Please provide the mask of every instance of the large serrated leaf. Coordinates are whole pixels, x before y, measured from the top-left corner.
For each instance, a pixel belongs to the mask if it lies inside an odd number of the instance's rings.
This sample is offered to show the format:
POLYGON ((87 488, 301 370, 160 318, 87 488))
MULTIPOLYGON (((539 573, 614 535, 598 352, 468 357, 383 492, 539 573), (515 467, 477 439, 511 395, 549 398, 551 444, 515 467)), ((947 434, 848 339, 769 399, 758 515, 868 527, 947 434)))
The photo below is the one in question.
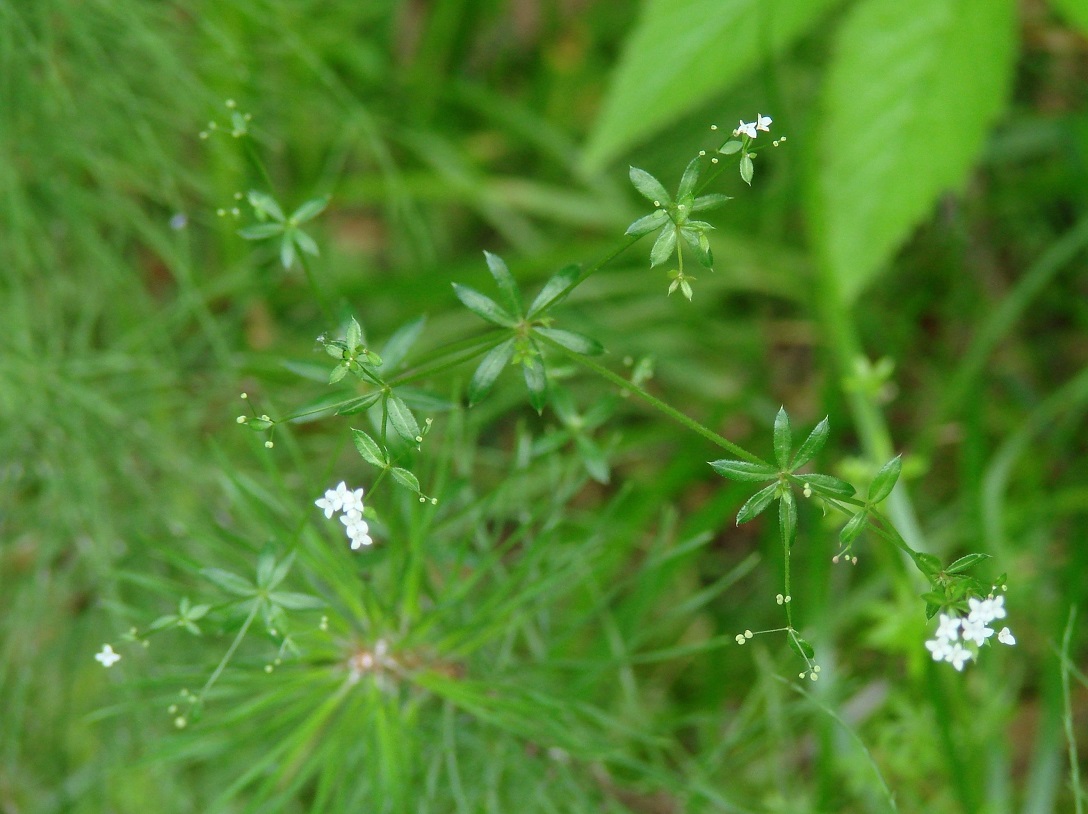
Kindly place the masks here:
POLYGON ((675 123, 678 116, 714 96, 784 49, 839 0, 648 0, 636 26, 626 40, 622 55, 582 158, 588 167, 599 168, 638 142, 667 125, 675 123))
POLYGON ((808 201, 819 263, 845 301, 854 299, 932 208, 940 194, 960 184, 981 150, 987 131, 1005 105, 1015 52, 1016 17, 1013 0, 866 0, 855 5, 840 30, 824 90, 825 114, 819 124, 818 152, 808 201))

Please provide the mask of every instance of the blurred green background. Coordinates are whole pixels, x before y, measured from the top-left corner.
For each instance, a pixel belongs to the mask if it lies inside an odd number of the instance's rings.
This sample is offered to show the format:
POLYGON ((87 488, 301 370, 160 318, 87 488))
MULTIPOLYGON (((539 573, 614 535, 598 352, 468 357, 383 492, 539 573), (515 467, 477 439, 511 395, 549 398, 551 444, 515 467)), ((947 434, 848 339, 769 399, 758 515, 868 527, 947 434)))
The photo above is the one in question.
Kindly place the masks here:
MULTIPOLYGON (((835 531, 808 517, 794 560, 796 610, 816 646, 826 681, 794 691, 795 659, 777 638, 743 650, 697 644, 779 624, 780 555, 772 523, 732 526, 745 492, 708 471, 713 448, 626 402, 598 434, 613 467, 609 486, 577 483, 568 512, 614 551, 596 573, 625 574, 624 595, 609 607, 617 626, 582 644, 605 649, 591 676, 548 691, 622 719, 639 737, 616 735, 616 754, 565 763, 503 720, 445 755, 425 791, 418 766, 383 782, 402 784, 398 795, 357 810, 886 811, 889 787, 903 812, 1071 812, 1069 734, 1088 752, 1086 679, 1074 671, 1066 707, 1059 650, 1071 608, 1083 607, 1088 569, 1088 368, 1088 11, 1079 0, 856 2, 507 0, 139 2, 135 0, 0 0, 0 812, 250 810, 259 800, 244 783, 227 799, 219 794, 268 744, 241 731, 189 751, 160 746, 175 735, 157 699, 170 680, 131 656, 107 673, 92 658, 100 646, 198 593, 193 569, 251 553, 229 549, 240 481, 275 505, 308 510, 331 464, 363 472, 342 424, 285 431, 273 456, 233 423, 245 389, 262 412, 287 412, 320 396, 322 386, 297 374, 318 362, 313 338, 329 326, 298 272, 283 273, 271 248, 239 239, 235 193, 263 188, 289 207, 328 192, 332 203, 310 231, 323 247, 314 268, 339 317, 355 314, 375 338, 426 312, 422 354, 479 329, 452 297, 451 280, 487 287, 482 249, 500 253, 529 291, 565 264, 604 257, 645 207, 627 181, 628 164, 648 169, 672 189, 693 154, 716 149, 737 120, 770 114, 783 146, 760 153, 751 190, 730 169, 718 188, 737 198, 714 216, 716 271, 700 273, 693 304, 665 294, 668 280, 641 242, 577 291, 567 324, 604 342, 609 366, 653 356, 652 392, 762 455, 779 403, 806 429, 830 413, 834 438, 820 465, 857 482, 898 451, 913 504, 892 506, 905 535, 946 559, 983 550, 1009 575, 1009 622, 1020 641, 958 674, 927 664, 924 609, 897 561, 871 544, 854 570, 829 565, 835 531), (207 130, 209 119, 228 127, 227 98, 252 115, 250 141, 207 130), (699 540, 660 568, 653 540, 699 540), (683 645, 692 654, 637 660, 633 651, 683 645), (450 780, 449 754, 464 754, 465 791, 450 780), (644 620, 666 620, 649 645, 637 637, 644 620), (489 754, 515 769, 486 783, 489 754)), ((517 433, 546 438, 555 418, 529 416, 513 383, 467 417, 436 417, 437 430, 468 420, 479 459, 450 469, 498 495, 517 433)), ((214 664, 225 645, 182 641, 171 661, 214 664)), ((276 786, 283 810, 317 810, 312 787, 276 786)), ((431 384, 446 395, 463 391, 471 365, 431 384)), ((1068 642, 1069 663, 1085 668, 1083 618, 1068 642)), ((251 510, 248 520, 271 537, 274 513, 251 510)), ((596 390, 571 383, 583 409, 596 390)), ((447 540, 434 563, 459 562, 447 540)))

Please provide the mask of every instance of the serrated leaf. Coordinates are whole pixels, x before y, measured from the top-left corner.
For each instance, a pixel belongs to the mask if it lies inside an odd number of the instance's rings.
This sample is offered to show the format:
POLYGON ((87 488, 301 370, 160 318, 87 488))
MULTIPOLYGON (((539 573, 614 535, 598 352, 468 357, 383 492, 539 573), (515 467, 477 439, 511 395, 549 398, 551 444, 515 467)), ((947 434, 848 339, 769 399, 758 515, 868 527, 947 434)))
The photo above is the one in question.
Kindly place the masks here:
POLYGON ((484 295, 468 287, 453 282, 455 294, 465 307, 482 318, 492 323, 505 327, 511 327, 515 325, 515 319, 495 302, 484 295))
POLYGON ((311 220, 322 212, 328 205, 330 198, 327 194, 309 200, 305 202, 294 211, 290 217, 297 225, 311 220))
POLYGON ((751 186, 754 174, 754 165, 750 155, 746 153, 741 158, 739 164, 739 169, 742 180, 750 186, 751 186))
POLYGON ((641 236, 654 231, 664 225, 668 218, 667 212, 662 209, 657 209, 652 213, 638 219, 629 225, 625 232, 626 235, 637 236, 641 236))
POLYGON ((776 461, 780 469, 784 471, 788 469, 790 455, 792 448, 792 441, 790 421, 784 407, 780 407, 774 421, 773 436, 773 444, 776 461))
POLYGON ((551 340, 565 348, 579 354, 588 355, 598 355, 604 352, 603 346, 597 341, 587 336, 574 332, 558 329, 537 327, 534 332, 551 340))
POLYGON ((784 491, 779 500, 779 516, 780 534, 785 550, 790 550, 796 540, 797 524, 797 508, 792 492, 784 491))
POLYGON ((748 482, 760 482, 777 478, 778 472, 774 468, 767 465, 736 460, 722 459, 708 463, 712 468, 721 475, 729 479, 748 482))
POLYGON ((373 393, 350 400, 337 409, 336 415, 353 415, 365 411, 375 404, 381 397, 381 393, 373 393))
POLYGON ((251 596, 256 593, 256 588, 247 579, 219 568, 208 567, 201 569, 200 573, 215 585, 229 593, 239 596, 251 596))
POLYGON ((420 428, 412 412, 402 399, 394 393, 390 393, 385 402, 386 408, 390 423, 396 433, 406 441, 413 444, 417 443, 420 435, 420 428))
POLYGON ((656 205, 665 206, 672 203, 671 197, 665 188, 654 176, 643 170, 632 166, 629 170, 629 178, 637 190, 648 200, 656 205))
POLYGON ((884 500, 891 492, 900 475, 902 463, 901 456, 896 456, 882 467, 875 476, 868 490, 868 501, 873 504, 877 504, 884 500))
POLYGON ((522 364, 524 378, 529 395, 530 404, 538 413, 542 413, 545 404, 547 400, 547 378, 543 360, 538 351, 535 356, 525 360, 522 364))
POLYGON ((790 471, 794 470, 809 462, 824 446, 829 436, 829 421, 826 416, 811 432, 799 449, 790 465, 790 471))
POLYGON ((751 520, 763 512, 776 497, 779 487, 779 483, 774 483, 757 492, 748 499, 738 512, 736 522, 738 526, 751 520))
POLYGON ((819 121, 813 193, 807 196, 820 265, 844 300, 852 301, 934 206, 940 194, 961 184, 985 143, 987 131, 1005 106, 1016 53, 1016 4, 1010 0, 866 0, 853 5, 838 32, 833 58, 824 82, 824 115, 819 121))
POLYGON ((490 271, 498 286, 503 304, 510 313, 517 317, 522 316, 524 310, 520 292, 514 279, 502 258, 495 254, 485 251, 485 258, 490 271))
POLYGON ((838 498, 852 497, 855 493, 855 488, 847 482, 836 477, 820 474, 806 474, 798 476, 803 482, 811 486, 815 492, 838 498))
POLYGON ((270 602, 275 605, 288 610, 296 610, 319 609, 326 607, 327 603, 317 597, 303 593, 291 592, 273 592, 268 597, 270 602))
POLYGON ((515 340, 511 337, 490 350, 484 357, 476 369, 470 382, 467 394, 470 406, 480 402, 490 391, 496 379, 511 361, 515 348, 515 340))
POLYGON ((683 203, 686 198, 693 197, 696 184, 698 180, 700 172, 700 159, 697 157, 691 160, 687 166, 680 182, 677 194, 677 203, 683 203))
POLYGON ((659 265, 668 261, 676 247, 677 231, 674 225, 670 224, 663 228, 655 242, 650 254, 651 267, 659 265))
POLYGON ((530 319, 535 318, 559 302, 564 291, 577 279, 581 272, 580 266, 575 265, 567 265, 547 281, 530 306, 526 317, 530 319))
POLYGON ((388 464, 388 459, 380 444, 364 431, 352 428, 353 443, 363 459, 375 466, 384 469, 388 464))
POLYGON ((666 125, 674 124, 681 114, 716 96, 759 66, 768 64, 800 35, 810 28, 825 10, 835 5, 835 0, 810 0, 775 4, 772 14, 765 0, 650 0, 643 4, 637 24, 625 40, 623 50, 584 153, 584 165, 596 170, 666 125))
POLYGON ((420 316, 399 327, 389 338, 381 349, 382 366, 387 370, 395 370, 407 355, 418 339, 426 323, 426 316, 420 316))
POLYGON ((839 536, 839 540, 842 545, 847 545, 857 538, 866 525, 868 518, 868 512, 865 510, 858 510, 844 526, 840 532, 839 536))
POLYGON ((420 489, 419 481, 413 473, 406 469, 398 467, 393 467, 389 470, 395 482, 419 495, 420 489))
POLYGON ((945 569, 946 573, 953 574, 964 572, 979 562, 992 558, 991 555, 983 553, 973 553, 964 556, 956 560, 945 569))
POLYGON ((284 229, 282 224, 273 222, 256 224, 241 228, 237 232, 238 235, 247 240, 257 240, 269 238, 283 233, 284 229))

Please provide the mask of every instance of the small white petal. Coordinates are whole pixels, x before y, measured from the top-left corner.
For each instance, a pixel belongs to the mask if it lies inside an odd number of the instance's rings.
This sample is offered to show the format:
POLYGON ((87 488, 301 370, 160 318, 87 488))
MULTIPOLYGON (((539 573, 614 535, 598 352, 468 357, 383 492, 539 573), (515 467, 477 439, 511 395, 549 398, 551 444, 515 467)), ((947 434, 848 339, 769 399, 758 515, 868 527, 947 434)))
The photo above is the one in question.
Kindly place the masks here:
POLYGON ((962 621, 959 617, 952 615, 940 614, 939 618, 940 622, 936 635, 937 639, 942 639, 949 642, 955 642, 958 638, 958 632, 962 621))
POLYGON ((1009 646, 1016 644, 1016 640, 1008 627, 1003 627, 1001 631, 998 634, 998 641, 1009 646))
POLYGON ((104 667, 108 668, 121 659, 121 655, 115 652, 109 644, 105 644, 100 652, 95 655, 95 659, 101 663, 104 667))

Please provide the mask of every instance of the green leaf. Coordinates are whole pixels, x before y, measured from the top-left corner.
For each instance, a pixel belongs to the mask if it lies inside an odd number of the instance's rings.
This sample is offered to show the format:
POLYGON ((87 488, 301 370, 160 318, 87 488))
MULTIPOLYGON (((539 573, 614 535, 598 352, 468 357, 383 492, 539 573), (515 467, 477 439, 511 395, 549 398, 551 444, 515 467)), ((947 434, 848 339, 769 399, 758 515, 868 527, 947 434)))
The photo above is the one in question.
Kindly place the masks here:
POLYGON ((267 577, 267 581, 257 583, 263 588, 267 590, 273 589, 283 582, 293 565, 295 557, 292 553, 279 562, 267 577))
POLYGON ((419 426, 411 411, 401 398, 394 393, 390 393, 385 403, 390 423, 397 434, 406 441, 413 444, 418 443, 420 432, 419 426))
POLYGON ((269 588, 267 581, 273 570, 276 563, 275 558, 271 551, 265 550, 259 557, 257 566, 256 585, 260 588, 269 588))
POLYGON ((594 481, 603 484, 609 483, 610 477, 610 467, 602 450, 589 438, 582 434, 576 434, 573 439, 580 458, 587 472, 594 481))
POLYGON ((256 592, 256 588, 246 579, 230 572, 217 568, 208 567, 201 569, 200 573, 211 582, 229 593, 239 596, 253 596, 256 592))
POLYGON ((389 472, 397 483, 419 495, 420 493, 420 487, 418 479, 413 473, 406 469, 398 467, 392 467, 389 472))
POLYGON ((455 293, 459 300, 471 311, 489 322, 505 327, 513 327, 516 322, 514 318, 491 299, 469 287, 454 283, 452 283, 455 293))
POLYGON ((361 326, 353 316, 349 322, 346 332, 345 342, 348 348, 353 352, 358 346, 362 344, 362 337, 363 335, 361 326))
POLYGON ((784 491, 779 500, 779 516, 780 534, 785 550, 791 549, 796 539, 797 523, 797 508, 792 492, 784 491))
POLYGON ((629 178, 637 190, 648 200, 652 202, 657 206, 665 206, 672 203, 671 197, 662 184, 653 176, 641 169, 631 166, 629 170, 629 178))
POLYGON ((329 376, 329 383, 333 384, 337 383, 345 378, 350 370, 350 366, 346 361, 334 367, 329 376))
POLYGON ((375 466, 384 469, 388 464, 388 458, 381 445, 364 431, 353 428, 351 430, 355 447, 363 459, 375 466))
POLYGON ((584 153, 583 162, 589 168, 600 168, 665 126, 674 124, 680 115, 717 96, 758 67, 774 63, 776 56, 809 28, 825 10, 837 5, 836 0, 806 0, 769 4, 764 0, 649 0, 642 4, 642 12, 636 25, 625 40, 623 50, 584 153))
POLYGON ((520 292, 514 279, 502 258, 495 254, 485 251, 485 258, 490 271, 498 286, 503 303, 508 311, 517 317, 522 316, 524 309, 520 292))
POLYGON ((868 512, 863 509, 855 513, 851 518, 844 526, 839 535, 840 544, 847 545, 857 538, 866 525, 868 518, 868 512))
POLYGON ((381 355, 383 362, 382 366, 387 370, 395 370, 407 355, 411 348, 416 343, 426 323, 426 316, 420 316, 399 327, 387 341, 382 348, 381 355))
POLYGON ((1016 53, 1017 18, 1014 0, 866 0, 853 5, 838 33, 833 59, 824 82, 824 116, 818 120, 817 149, 808 206, 822 272, 830 275, 843 300, 852 301, 931 210, 941 194, 960 185, 982 149, 991 125, 1005 107, 1016 53))
POLYGON ((881 468, 874 478, 868 489, 868 503, 877 504, 884 500, 891 492, 900 475, 902 463, 901 456, 896 456, 881 468))
POLYGON ((296 610, 319 609, 326 607, 327 603, 317 597, 303 593, 291 592, 273 592, 268 597, 270 602, 275 605, 288 610, 296 610))
POLYGON ((285 218, 281 208, 274 198, 267 194, 256 190, 251 190, 247 196, 248 201, 258 215, 259 216, 270 217, 274 220, 282 222, 285 218))
POLYGON ((290 233, 286 232, 281 236, 280 253, 281 265, 285 270, 289 270, 294 263, 296 256, 295 244, 290 233))
POLYGON ((580 275, 582 269, 577 265, 568 265, 548 280, 530 306, 526 317, 530 319, 535 318, 559 302, 562 294, 580 275))
POLYGON ((181 621, 180 617, 173 614, 158 617, 149 626, 150 631, 159 630, 176 625, 181 621))
POLYGON ((697 157, 691 160, 687 166, 680 182, 677 194, 677 203, 684 203, 685 199, 690 197, 693 198, 695 188, 700 172, 700 159, 697 157))
POLYGON ((651 251, 650 257, 651 263, 651 267, 659 265, 668 261, 676 247, 677 231, 674 225, 668 224, 661 231, 651 251))
POLYGON ((810 461, 824 446, 829 436, 829 421, 826 416, 811 432, 799 449, 790 466, 791 471, 797 469, 810 461))
POLYGON ((638 219, 629 226, 625 232, 626 235, 637 236, 641 236, 649 233, 659 228, 667 221, 668 217, 667 212, 662 209, 657 209, 652 213, 638 219))
POLYGON ((320 256, 320 251, 318 245, 309 234, 300 229, 291 229, 290 235, 294 241, 297 248, 303 252, 312 256, 320 256))
POLYGON ((528 389, 530 405, 539 413, 541 413, 547 400, 547 378, 543 360, 538 351, 535 355, 522 362, 524 380, 528 389))
POLYGON ((716 193, 699 196, 694 202, 692 206, 692 211, 701 211, 713 209, 720 207, 730 200, 732 200, 732 196, 716 193))
POLYGON ((852 497, 856 490, 852 485, 845 481, 832 476, 820 474, 806 474, 798 476, 803 482, 811 486, 815 492, 838 498, 852 497))
POLYGON ((780 469, 784 471, 788 469, 790 455, 792 448, 791 428, 789 418, 784 408, 780 407, 774 422, 773 437, 773 444, 776 460, 780 469))
POLYGON ((803 658, 809 661, 814 660, 814 650, 809 642, 794 632, 792 632, 788 639, 791 648, 796 653, 803 658))
POLYGON ((584 335, 574 332, 558 329, 538 327, 534 329, 535 333, 545 337, 567 349, 583 355, 598 355, 604 352, 603 346, 597 341, 584 335))
POLYGON ((490 391, 497 378, 510 362, 515 349, 515 339, 510 338, 490 350, 483 358, 473 375, 468 388, 468 398, 470 406, 479 403, 490 391))
POLYGON ((983 553, 974 553, 963 556, 952 563, 945 569, 947 573, 954 574, 964 572, 979 562, 991 558, 991 555, 983 553))
POLYGON ((740 151, 743 145, 742 141, 736 140, 731 140, 724 143, 718 150, 719 153, 726 155, 731 155, 740 151))
POLYGON ((187 619, 195 621, 200 619, 207 615, 207 613, 211 610, 211 606, 207 604, 200 604, 192 607, 186 615, 187 619))
POLYGON ((941 572, 941 562, 939 558, 931 554, 918 552, 911 556, 914 562, 920 571, 929 578, 934 578, 941 572))
POLYGON ((750 186, 751 186, 754 173, 754 167, 753 162, 749 154, 745 153, 741 158, 739 164, 739 169, 742 180, 750 186))
POLYGON ((353 415, 365 411, 375 404, 380 399, 381 393, 373 393, 350 400, 341 406, 336 413, 338 415, 353 415))
POLYGON ((776 497, 779 487, 779 483, 773 483, 762 489, 749 498, 741 508, 738 513, 736 521, 737 525, 748 522, 763 512, 776 497))
POLYGON ((249 240, 258 240, 267 238, 282 234, 284 230, 283 224, 277 223, 261 223, 244 227, 238 230, 237 234, 243 238, 249 240))
POLYGON ((708 463, 712 468, 721 475, 729 479, 748 482, 761 482, 777 478, 778 472, 774 468, 767 465, 736 460, 722 459, 708 463))
POLYGON ((301 224, 311 220, 323 211, 327 206, 330 199, 329 195, 323 195, 309 200, 305 202, 293 212, 290 218, 297 224, 301 224))

